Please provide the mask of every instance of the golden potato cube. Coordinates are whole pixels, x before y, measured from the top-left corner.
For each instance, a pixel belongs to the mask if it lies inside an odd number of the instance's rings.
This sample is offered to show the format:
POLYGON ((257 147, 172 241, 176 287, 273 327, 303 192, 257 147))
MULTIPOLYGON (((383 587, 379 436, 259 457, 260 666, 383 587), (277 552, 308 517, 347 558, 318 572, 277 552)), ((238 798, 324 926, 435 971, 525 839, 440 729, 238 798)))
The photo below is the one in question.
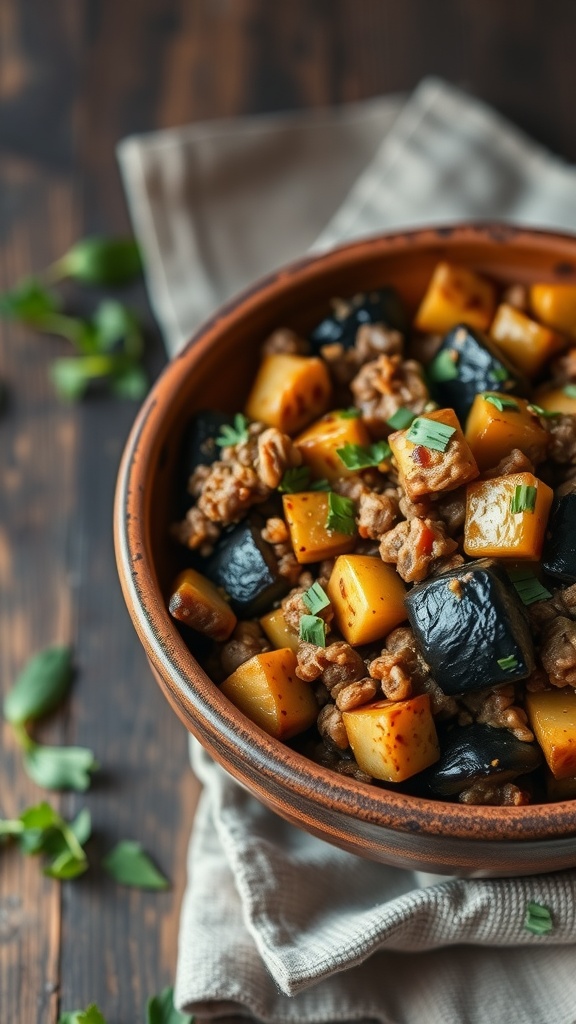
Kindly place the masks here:
POLYGON ((572 415, 576 415, 576 390, 572 384, 561 388, 555 388, 538 391, 533 402, 546 411, 572 415))
POLYGON ((576 691, 571 687, 549 691, 531 692, 526 693, 526 709, 531 727, 542 750, 547 763, 555 778, 561 780, 576 775, 576 691))
POLYGON ((481 471, 494 467, 514 448, 518 448, 536 464, 545 458, 549 439, 548 433, 541 425, 536 414, 530 411, 529 404, 526 400, 512 396, 507 396, 494 392, 487 392, 476 395, 467 420, 464 436, 481 471), (515 408, 508 407, 511 402, 515 403, 515 408), (499 404, 503 405, 502 409, 497 408, 499 404))
POLYGON ((409 429, 393 432, 388 438, 388 442, 396 459, 402 485, 411 500, 415 501, 423 495, 456 489, 479 475, 475 459, 463 434, 458 419, 452 409, 441 409, 418 417, 409 429), (410 431, 421 421, 429 420, 441 422, 454 429, 444 451, 435 450, 424 445, 415 443, 409 439, 410 431))
POLYGON ((217 641, 225 641, 233 631, 237 622, 236 616, 216 586, 200 573, 192 569, 186 569, 176 578, 169 601, 169 613, 179 621, 217 641))
POLYGON ((246 414, 251 419, 261 421, 288 434, 296 433, 324 412, 329 404, 332 390, 327 366, 321 358, 282 354, 272 354, 264 357, 246 404, 246 414))
POLYGON ((328 584, 327 593, 332 605, 337 626, 345 640, 352 646, 370 643, 385 636, 395 627, 407 619, 404 601, 406 587, 393 566, 386 564, 377 556, 346 554, 337 559, 328 584))
POLYGON ((372 777, 389 782, 401 782, 428 767, 439 759, 440 751, 428 694, 424 694, 407 700, 397 701, 383 700, 342 714, 349 742, 359 767, 372 777))
POLYGON ((315 562, 351 551, 355 547, 356 533, 350 535, 330 529, 326 526, 329 511, 328 496, 327 492, 303 492, 283 496, 284 515, 287 523, 295 556, 299 563, 304 564, 315 562))
POLYGON ((297 634, 286 622, 282 608, 279 608, 268 613, 260 618, 260 624, 267 637, 275 649, 287 648, 297 653, 299 639, 297 634))
POLYGON ((518 473, 473 483, 467 489, 466 514, 464 536, 464 551, 472 557, 488 557, 536 560, 540 558, 547 522, 553 497, 553 490, 531 473, 518 473), (519 487, 536 488, 534 509, 514 512, 511 506, 519 487))
POLYGON ((316 720, 319 708, 310 685, 299 679, 295 672, 296 656, 292 650, 284 649, 262 653, 251 658, 232 673, 221 686, 222 692, 238 709, 270 735, 278 739, 285 740, 309 728, 316 720))
POLYGON ((461 322, 480 329, 486 329, 492 320, 496 301, 494 285, 468 268, 442 261, 436 267, 423 299, 417 312, 414 324, 417 329, 424 332, 443 334, 461 322))
POLYGON ((303 461, 317 478, 333 481, 341 477, 353 475, 357 471, 348 469, 338 455, 337 450, 343 448, 346 444, 359 445, 365 448, 371 444, 371 438, 361 417, 347 418, 336 411, 328 414, 313 424, 295 439, 295 444, 302 454, 303 461))
POLYGON ((537 322, 513 306, 503 303, 498 307, 490 329, 490 335, 504 355, 508 357, 514 365, 529 377, 537 375, 548 360, 567 345, 567 339, 560 334, 537 322))
POLYGON ((566 333, 572 337, 576 337, 576 285, 552 283, 538 283, 531 286, 529 299, 532 312, 542 323, 554 328, 558 331, 566 333))

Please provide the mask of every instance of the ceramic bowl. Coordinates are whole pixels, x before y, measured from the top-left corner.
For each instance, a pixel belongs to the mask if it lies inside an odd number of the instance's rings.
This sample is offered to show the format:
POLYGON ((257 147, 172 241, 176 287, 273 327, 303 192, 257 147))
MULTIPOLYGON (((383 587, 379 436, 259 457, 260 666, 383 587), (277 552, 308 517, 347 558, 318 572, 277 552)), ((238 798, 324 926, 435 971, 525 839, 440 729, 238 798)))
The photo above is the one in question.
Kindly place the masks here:
POLYGON ((115 513, 115 536, 119 573, 128 609, 162 691, 180 718, 213 758, 265 805, 292 823, 355 854, 387 864, 465 876, 497 876, 530 874, 576 866, 576 801, 519 807, 474 807, 417 798, 343 777, 314 763, 263 732, 230 704, 188 650, 167 611, 167 590, 178 568, 178 551, 169 536, 178 449, 185 424, 196 409, 213 407, 233 411, 241 409, 257 364, 259 346, 272 329, 285 325, 306 332, 324 315, 331 297, 350 295, 389 283, 397 287, 409 310, 414 310, 436 263, 443 258, 472 267, 503 284, 536 280, 576 281, 576 238, 497 225, 436 228, 370 238, 290 265, 265 278, 223 307, 205 323, 159 378, 139 414, 127 444, 119 474, 115 513))

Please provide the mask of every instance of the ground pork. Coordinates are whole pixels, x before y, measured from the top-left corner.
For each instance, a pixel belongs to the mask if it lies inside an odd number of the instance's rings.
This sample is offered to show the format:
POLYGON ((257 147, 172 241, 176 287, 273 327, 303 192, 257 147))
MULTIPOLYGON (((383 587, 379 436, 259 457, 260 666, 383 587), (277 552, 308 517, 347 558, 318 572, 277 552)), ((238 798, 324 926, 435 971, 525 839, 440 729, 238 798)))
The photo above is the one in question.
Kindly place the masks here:
POLYGON ((350 384, 356 404, 361 410, 368 427, 377 430, 401 407, 407 408, 416 414, 423 412, 429 398, 421 364, 413 360, 404 360, 398 355, 381 355, 376 359, 365 364, 350 384))
POLYGON ((395 654, 385 650, 380 656, 370 662, 368 668, 371 676, 379 680, 385 697, 392 700, 404 700, 412 696, 412 684, 409 672, 401 654, 395 654))
POLYGON ((379 549, 380 555, 384 562, 395 564, 399 574, 405 582, 420 582, 428 576, 437 560, 452 554, 457 548, 457 542, 446 535, 446 529, 443 523, 431 520, 414 518, 400 523, 382 537, 379 549))
POLYGON ((343 641, 337 641, 324 648, 315 645, 304 641, 300 641, 298 647, 296 675, 306 681, 313 681, 320 678, 330 693, 339 682, 354 682, 364 678, 366 674, 366 669, 363 659, 350 645, 343 641))
POLYGON ((464 525, 466 509, 466 492, 464 487, 450 492, 438 500, 435 504, 435 511, 440 516, 446 527, 446 531, 451 538, 462 532, 464 525))
POLYGON ((517 806, 529 804, 531 800, 530 794, 512 782, 500 783, 488 779, 479 781, 459 794, 459 802, 471 805, 517 806))
POLYGON ((576 347, 571 347, 551 364, 551 371, 555 384, 562 386, 576 381, 576 347))
POLYGON ((220 527, 209 519, 197 506, 192 506, 186 514, 184 520, 176 523, 171 527, 172 536, 180 543, 193 550, 198 550, 201 555, 206 556, 212 553, 214 545, 221 533, 220 527))
POLYGON ((241 665, 256 655, 272 649, 258 622, 250 621, 241 621, 237 625, 231 637, 223 646, 221 650, 221 660, 222 668, 226 676, 230 675, 241 665))
POLYGON ((523 709, 515 704, 516 696, 514 684, 510 683, 505 685, 461 696, 458 700, 470 711, 473 721, 491 726, 495 728, 503 728, 509 730, 518 740, 531 743, 534 739, 534 735, 527 725, 527 716, 523 709))
POLYGON ((343 750, 335 746, 332 742, 323 740, 307 750, 308 755, 317 763, 343 775, 368 783, 372 782, 372 777, 360 769, 349 748, 343 750))
POLYGON ((258 475, 263 484, 271 489, 277 488, 281 481, 283 476, 287 469, 301 465, 302 459, 301 452, 292 442, 289 436, 272 427, 264 431, 258 438, 258 452, 255 468, 258 475))
POLYGON ((318 730, 323 739, 328 740, 340 749, 344 750, 349 747, 349 743, 341 712, 333 703, 325 705, 320 711, 317 721, 318 730))
POLYGON ((307 355, 310 350, 309 342, 293 331, 287 328, 279 328, 273 332, 265 341, 262 348, 262 355, 286 354, 307 355))
POLYGON ((403 335, 398 331, 381 324, 363 324, 358 329, 355 340, 354 349, 356 354, 358 367, 371 360, 381 355, 402 355, 404 340, 403 335))
MULTIPOLYGON (((300 621, 303 615, 311 615, 310 610, 304 601, 303 597, 308 587, 299 586, 291 591, 282 601, 282 608, 285 621, 289 627, 298 633, 300 628, 300 621)), ((323 619, 327 625, 332 621, 334 614, 331 604, 314 614, 323 619)))
POLYGON ((550 459, 559 465, 576 464, 576 415, 565 414, 546 420, 550 436, 550 442, 548 454, 550 459))
POLYGON ((355 682, 339 684, 333 688, 331 694, 335 699, 336 706, 341 711, 350 711, 367 703, 374 699, 380 688, 376 679, 368 677, 355 682))
POLYGON ((499 462, 497 466, 488 470, 483 473, 483 479, 495 478, 500 476, 511 475, 519 473, 534 473, 534 465, 528 457, 521 451, 515 448, 499 462))
POLYGON ((540 659, 552 685, 558 687, 571 686, 576 688, 576 621, 564 616, 556 616, 544 629, 541 640, 540 649, 540 659))
POLYGON ((391 529, 399 517, 399 505, 398 498, 395 492, 390 490, 383 494, 372 492, 361 494, 358 503, 358 516, 357 523, 360 536, 365 539, 378 540, 391 529))

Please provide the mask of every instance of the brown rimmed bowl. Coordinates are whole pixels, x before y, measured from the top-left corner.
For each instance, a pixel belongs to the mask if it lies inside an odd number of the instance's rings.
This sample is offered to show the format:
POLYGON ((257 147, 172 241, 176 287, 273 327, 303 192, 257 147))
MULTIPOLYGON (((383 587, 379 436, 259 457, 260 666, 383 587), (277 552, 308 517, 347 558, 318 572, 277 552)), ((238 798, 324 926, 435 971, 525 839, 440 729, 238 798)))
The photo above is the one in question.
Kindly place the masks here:
POLYGON ((129 612, 158 682, 173 709, 212 757, 264 804, 289 821, 323 839, 363 857, 388 864, 464 876, 526 875, 576 866, 576 801, 518 807, 473 807, 413 797, 344 777, 316 764, 272 738, 241 714, 220 692, 185 645, 167 611, 166 592, 178 568, 178 551, 168 535, 179 445, 186 422, 197 408, 242 409, 256 366, 260 344, 276 326, 289 326, 306 333, 325 313, 330 299, 393 283, 410 310, 414 310, 436 263, 443 258, 474 268, 502 284, 540 280, 576 281, 576 237, 495 225, 464 225, 421 230, 370 238, 294 263, 263 279, 219 310, 194 336, 180 355, 169 364, 149 395, 133 427, 120 467, 115 506, 115 541, 119 573, 129 612))

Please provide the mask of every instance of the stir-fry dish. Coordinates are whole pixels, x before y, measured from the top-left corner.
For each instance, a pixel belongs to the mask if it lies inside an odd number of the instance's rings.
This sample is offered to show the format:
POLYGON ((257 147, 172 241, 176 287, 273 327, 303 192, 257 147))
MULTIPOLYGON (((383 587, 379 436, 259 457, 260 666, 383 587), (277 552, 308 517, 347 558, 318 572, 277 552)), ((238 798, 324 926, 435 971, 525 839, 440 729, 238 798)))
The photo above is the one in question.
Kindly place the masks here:
POLYGON ((338 300, 306 338, 282 326, 263 343, 261 362, 242 412, 201 411, 192 417, 184 440, 180 491, 184 517, 172 527, 174 536, 186 549, 168 604, 190 646, 225 696, 262 729, 337 773, 418 795, 473 804, 514 805, 576 798, 576 285, 549 282, 503 289, 471 269, 442 262, 436 268, 411 325, 393 287, 338 300))

